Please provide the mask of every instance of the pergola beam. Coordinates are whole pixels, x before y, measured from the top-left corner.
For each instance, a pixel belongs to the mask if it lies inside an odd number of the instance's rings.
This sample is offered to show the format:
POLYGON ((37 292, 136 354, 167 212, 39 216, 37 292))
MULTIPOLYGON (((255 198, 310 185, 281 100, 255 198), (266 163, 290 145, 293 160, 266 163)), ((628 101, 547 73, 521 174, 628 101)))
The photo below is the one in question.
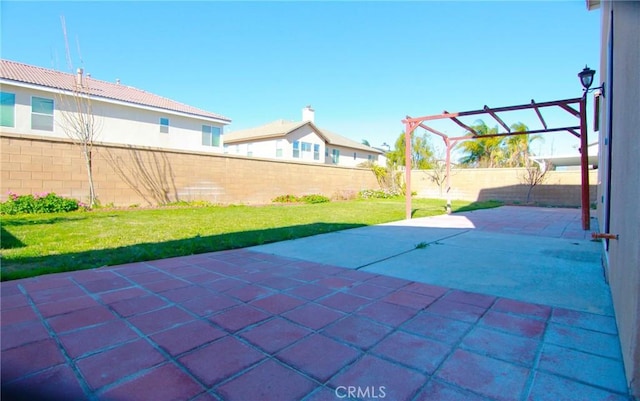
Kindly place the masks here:
POLYGON ((507 132, 511 132, 511 130, 497 114, 490 108, 486 105, 484 106, 484 110, 492 116, 507 132))
POLYGON ((538 105, 535 102, 533 98, 531 101, 531 105, 532 105, 536 113, 544 128, 546 129, 548 128, 546 123, 540 112, 538 105))
POLYGON ((506 136, 525 135, 544 133, 548 133, 564 131, 568 131, 574 133, 573 129, 574 130, 580 129, 580 126, 572 126, 568 127, 565 127, 546 129, 533 130, 516 132, 489 134, 478 136, 467 135, 459 137, 452 137, 448 139, 455 140, 462 140, 483 138, 498 137, 506 136))
MULTIPOLYGON (((447 118, 469 116, 486 114, 486 110, 482 109, 478 110, 451 113, 445 112, 442 114, 418 117, 403 120, 403 122, 420 122, 447 118)), ((581 98, 568 99, 548 102, 536 103, 536 107, 540 108, 564 105, 577 104, 581 101, 581 98)), ((506 107, 492 108, 495 113, 507 111, 512 111, 529 109, 533 108, 531 104, 526 104, 522 105, 510 106, 506 107)))
POLYGON ((573 129, 567 129, 567 131, 578 138, 580 138, 581 137, 580 133, 577 132, 573 129))
MULTIPOLYGON (((474 129, 467 125, 463 123, 458 119, 455 117, 449 117, 451 120, 461 127, 465 129, 469 132, 471 132, 474 136, 478 136, 478 134, 474 129)), ((446 110, 442 113, 449 114, 446 110)))
POLYGON ((445 134, 433 128, 420 123, 419 126, 420 127, 430 132, 443 138, 444 139, 448 138, 449 137, 445 134))
POLYGON ((559 104, 561 105, 557 105, 560 107, 576 117, 580 118, 580 112, 578 111, 566 104, 559 104))
MULTIPOLYGON (((441 114, 413 118, 409 116, 402 120, 405 125, 405 174, 406 186, 405 190, 406 208, 406 218, 411 219, 411 134, 418 126, 441 137, 444 141, 447 149, 446 161, 447 165, 447 194, 450 189, 450 155, 453 144, 459 141, 483 138, 519 135, 526 135, 566 131, 581 139, 581 167, 582 183, 581 187, 582 201, 582 223, 584 231, 590 228, 589 213, 589 188, 586 117, 586 96, 582 97, 538 103, 532 99, 530 104, 493 108, 486 106, 481 110, 476 110, 452 113, 445 111, 441 114), (545 129, 532 130, 521 132, 511 132, 511 130, 496 113, 522 110, 533 109, 545 129), (457 117, 482 115, 487 113, 496 120, 507 132, 494 134, 480 135, 473 129, 458 119, 457 117), (554 128, 549 128, 540 111, 542 107, 559 107, 580 119, 580 125, 554 128), (451 137, 435 129, 424 124, 425 121, 439 120, 448 118, 471 134, 458 137, 451 137), (578 105, 579 111, 572 107, 574 103, 578 105)), ((448 208, 451 202, 448 200, 448 208)))

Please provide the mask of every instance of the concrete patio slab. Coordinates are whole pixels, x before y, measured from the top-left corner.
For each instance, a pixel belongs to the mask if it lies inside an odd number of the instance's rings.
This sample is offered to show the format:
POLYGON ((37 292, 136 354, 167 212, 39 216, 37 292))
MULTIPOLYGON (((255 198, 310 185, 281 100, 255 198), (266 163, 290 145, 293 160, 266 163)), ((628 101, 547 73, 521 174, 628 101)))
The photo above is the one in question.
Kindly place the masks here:
POLYGON ((243 249, 51 275, 2 283, 0 287, 1 380, 3 400, 305 400, 521 400, 602 400, 629 401, 614 316, 606 311, 595 313, 422 283, 377 273, 243 249))
POLYGON ((470 231, 458 236, 444 238, 422 249, 416 249, 366 266, 361 270, 381 274, 386 274, 410 280, 516 299, 524 301, 604 314, 613 314, 609 288, 604 279, 600 258, 599 244, 593 242, 476 231, 470 231))
POLYGON ((601 264, 601 245, 589 239, 590 232, 581 229, 580 212, 575 209, 515 207, 501 207, 464 213, 406 220, 374 226, 358 228, 251 248, 256 251, 313 261, 458 289, 479 292, 531 302, 597 313, 613 314, 611 298, 601 264))
POLYGON ((414 227, 389 225, 377 225, 324 234, 287 241, 279 242, 251 248, 256 251, 264 252, 286 257, 296 258, 343 267, 356 269, 402 253, 411 251, 421 242, 430 243, 450 235, 454 235, 464 232, 464 228, 445 228, 437 230, 419 230, 414 227))

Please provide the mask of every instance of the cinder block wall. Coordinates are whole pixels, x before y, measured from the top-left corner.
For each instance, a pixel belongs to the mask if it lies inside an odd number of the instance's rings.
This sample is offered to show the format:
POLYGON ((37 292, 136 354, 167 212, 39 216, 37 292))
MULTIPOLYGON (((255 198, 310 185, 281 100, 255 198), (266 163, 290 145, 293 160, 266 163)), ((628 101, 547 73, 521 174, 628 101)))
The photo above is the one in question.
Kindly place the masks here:
MULTIPOLYGON (((380 187, 371 170, 269 160, 236 156, 100 144, 93 148, 93 170, 97 195, 103 205, 112 204, 119 206, 156 204, 161 201, 200 200, 226 204, 265 204, 281 194, 321 194, 328 196, 354 194, 361 190, 380 187)), ((50 192, 87 201, 88 181, 80 148, 68 140, 8 134, 3 133, 1 139, 1 168, 0 200, 5 201, 10 191, 20 194, 50 192)), ((527 186, 522 184, 521 177, 522 169, 462 169, 453 171, 451 198, 471 201, 492 199, 525 203, 527 186)), ((580 171, 552 172, 544 185, 534 188, 530 201, 556 206, 580 206, 580 171)), ((430 177, 430 171, 413 171, 412 187, 420 197, 439 198, 440 190, 430 177)), ((596 171, 591 171, 591 202, 595 201, 596 171)))
MULTIPOLYGON (((523 174, 526 170, 522 168, 501 168, 499 169, 453 169, 451 177, 451 198, 471 201, 498 200, 509 202, 525 203, 529 186, 524 183, 523 174)), ((581 174, 579 170, 572 170, 568 171, 548 171, 548 177, 544 182, 532 190, 530 202, 554 206, 566 206, 579 207, 581 203, 581 174)), ((433 172, 426 170, 412 171, 412 190, 416 192, 418 196, 432 198, 445 197, 444 183, 441 188, 431 179, 433 172)), ((590 170, 589 176, 590 188, 590 202, 596 202, 597 170, 590 170)))
MULTIPOLYGON (((250 204, 268 203, 277 196, 287 194, 302 195, 307 194, 344 195, 379 186, 374 175, 369 169, 351 168, 290 162, 283 162, 231 156, 101 144, 93 147, 94 181, 98 198, 103 205, 110 204, 125 206, 135 204, 156 204, 160 198, 170 201, 183 200, 206 200, 218 203, 231 204, 235 203, 250 204)), ((10 191, 20 194, 51 192, 86 201, 88 194, 88 181, 81 150, 70 141, 21 135, 1 134, 1 174, 0 199, 5 201, 10 191)))

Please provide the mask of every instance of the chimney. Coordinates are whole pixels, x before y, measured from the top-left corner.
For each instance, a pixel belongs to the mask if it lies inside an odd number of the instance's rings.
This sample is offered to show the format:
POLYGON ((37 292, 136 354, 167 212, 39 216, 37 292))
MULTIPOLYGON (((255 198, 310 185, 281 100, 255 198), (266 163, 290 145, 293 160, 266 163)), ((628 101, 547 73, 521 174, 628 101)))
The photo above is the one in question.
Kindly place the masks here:
POLYGON ((82 87, 83 85, 83 70, 82 68, 78 68, 77 71, 76 80, 76 84, 78 87, 82 87))
POLYGON ((302 109, 302 120, 306 122, 308 121, 309 122, 314 123, 314 119, 315 113, 314 109, 312 109, 310 105, 309 105, 302 109))

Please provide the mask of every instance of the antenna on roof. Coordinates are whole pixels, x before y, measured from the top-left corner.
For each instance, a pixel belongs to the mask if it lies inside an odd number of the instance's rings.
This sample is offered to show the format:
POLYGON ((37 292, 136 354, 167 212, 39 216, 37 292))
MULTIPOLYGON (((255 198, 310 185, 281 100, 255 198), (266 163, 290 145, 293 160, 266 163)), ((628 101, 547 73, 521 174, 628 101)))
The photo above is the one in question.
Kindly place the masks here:
POLYGON ((62 28, 65 44, 65 52, 67 64, 67 66, 72 72, 73 70, 73 64, 71 58, 69 47, 67 32, 66 27, 66 23, 64 15, 61 15, 60 17, 62 28))
POLYGON ((118 77, 116 80, 116 84, 119 85, 120 85, 120 80, 118 77))

